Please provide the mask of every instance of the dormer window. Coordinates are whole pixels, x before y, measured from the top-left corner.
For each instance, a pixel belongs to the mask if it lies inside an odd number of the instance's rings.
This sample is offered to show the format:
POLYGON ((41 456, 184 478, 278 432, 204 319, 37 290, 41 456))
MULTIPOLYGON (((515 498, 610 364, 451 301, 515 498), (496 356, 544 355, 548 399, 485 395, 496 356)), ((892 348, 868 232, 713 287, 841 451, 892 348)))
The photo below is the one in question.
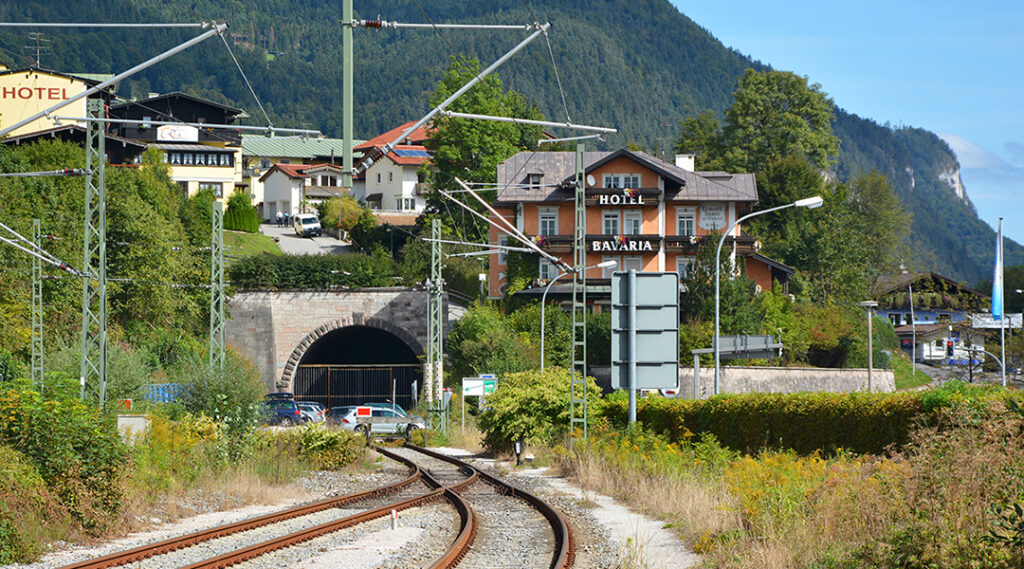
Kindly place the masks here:
POLYGON ((526 184, 527 182, 527 189, 532 190, 540 190, 542 183, 542 174, 538 173, 532 173, 527 175, 526 184))

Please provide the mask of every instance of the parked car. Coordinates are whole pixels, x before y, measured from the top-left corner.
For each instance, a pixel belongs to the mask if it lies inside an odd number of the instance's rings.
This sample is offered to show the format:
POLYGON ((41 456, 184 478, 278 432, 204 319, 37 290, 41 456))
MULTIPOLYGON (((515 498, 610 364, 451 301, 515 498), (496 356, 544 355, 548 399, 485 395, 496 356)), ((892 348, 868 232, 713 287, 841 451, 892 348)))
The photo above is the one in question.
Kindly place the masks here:
POLYGON ((326 411, 320 403, 307 401, 298 401, 297 404, 301 413, 303 415, 307 422, 313 422, 320 423, 325 421, 326 417, 326 411))
POLYGON ((423 417, 408 415, 397 404, 393 410, 388 402, 385 407, 380 406, 386 404, 371 404, 359 406, 333 407, 329 412, 328 421, 332 424, 338 425, 345 429, 365 433, 368 426, 372 434, 408 434, 418 429, 426 429, 426 421, 423 417), (371 417, 399 417, 407 420, 398 422, 361 424, 356 420, 358 407, 369 407, 371 411, 371 417))
POLYGON ((263 403, 265 411, 265 423, 271 425, 289 426, 306 422, 304 417, 297 404, 294 400, 281 398, 271 398, 265 400, 263 403))
POLYGON ((355 420, 355 406, 341 406, 337 407, 333 407, 327 411, 326 424, 340 426, 349 430, 355 430, 356 421, 355 420))
POLYGON ((302 237, 322 236, 322 228, 317 216, 310 214, 298 214, 294 217, 293 226, 296 234, 302 237))

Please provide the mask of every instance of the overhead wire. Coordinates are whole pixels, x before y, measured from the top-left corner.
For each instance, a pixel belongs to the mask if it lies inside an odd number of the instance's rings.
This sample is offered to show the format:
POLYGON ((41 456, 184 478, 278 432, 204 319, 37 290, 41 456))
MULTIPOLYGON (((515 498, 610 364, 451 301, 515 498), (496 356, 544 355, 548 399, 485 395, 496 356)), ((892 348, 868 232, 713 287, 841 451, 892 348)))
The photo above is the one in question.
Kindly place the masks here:
POLYGON ((229 54, 234 62, 242 77, 266 119, 268 127, 273 127, 272 123, 262 103, 248 79, 231 49, 223 32, 218 34, 221 38, 229 54))

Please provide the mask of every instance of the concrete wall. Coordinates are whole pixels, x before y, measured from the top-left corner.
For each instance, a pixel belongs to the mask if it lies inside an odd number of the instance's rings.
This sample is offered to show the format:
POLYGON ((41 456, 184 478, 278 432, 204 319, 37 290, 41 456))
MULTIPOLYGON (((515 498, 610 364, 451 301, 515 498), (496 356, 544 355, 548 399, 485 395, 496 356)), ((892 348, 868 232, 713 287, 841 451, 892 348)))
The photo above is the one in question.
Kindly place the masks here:
MULTIPOLYGON (((723 366, 720 376, 719 393, 747 393, 844 392, 867 391, 867 369, 745 367, 741 366, 723 366)), ((891 392, 895 390, 894 377, 892 370, 873 369, 872 374, 872 392, 891 392)), ((680 368, 680 397, 690 398, 694 396, 694 375, 692 366, 680 368)), ((700 368, 700 398, 712 396, 714 385, 714 368, 700 368)))
MULTIPOLYGON (((842 392, 865 391, 867 387, 867 369, 798 368, 723 366, 720 381, 720 393, 748 393, 842 392)), ((891 392, 895 390, 893 371, 874 369, 872 373, 872 392, 891 392)), ((681 366, 679 398, 694 398, 694 375, 692 367, 681 366)), ((714 381, 714 369, 701 367, 700 373, 700 399, 712 396, 714 381)), ((590 373, 607 393, 610 389, 610 366, 591 366, 590 373)))
POLYGON ((290 391, 293 372, 309 346, 322 336, 336 329, 351 326, 370 326, 390 332, 402 340, 419 356, 424 355, 427 342, 427 293, 423 290, 396 287, 350 291, 326 292, 242 292, 228 300, 227 309, 230 316, 226 328, 226 343, 251 359, 258 368, 268 391, 290 391))

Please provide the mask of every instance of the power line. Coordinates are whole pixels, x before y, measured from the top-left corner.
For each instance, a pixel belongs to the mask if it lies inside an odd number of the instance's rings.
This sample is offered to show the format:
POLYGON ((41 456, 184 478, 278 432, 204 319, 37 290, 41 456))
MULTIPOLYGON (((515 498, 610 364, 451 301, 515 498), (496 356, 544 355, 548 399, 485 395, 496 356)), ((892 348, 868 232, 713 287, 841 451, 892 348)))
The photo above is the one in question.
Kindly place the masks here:
POLYGON ((234 62, 242 77, 266 119, 268 127, 272 127, 271 121, 260 100, 246 76, 225 37, 221 32, 220 36, 229 54, 234 62))
POLYGON ((206 28, 213 24, 207 22, 197 23, 52 23, 34 22, 30 23, 22 22, 0 22, 0 27, 34 27, 57 28, 87 27, 94 28, 173 28, 196 27, 206 28))

